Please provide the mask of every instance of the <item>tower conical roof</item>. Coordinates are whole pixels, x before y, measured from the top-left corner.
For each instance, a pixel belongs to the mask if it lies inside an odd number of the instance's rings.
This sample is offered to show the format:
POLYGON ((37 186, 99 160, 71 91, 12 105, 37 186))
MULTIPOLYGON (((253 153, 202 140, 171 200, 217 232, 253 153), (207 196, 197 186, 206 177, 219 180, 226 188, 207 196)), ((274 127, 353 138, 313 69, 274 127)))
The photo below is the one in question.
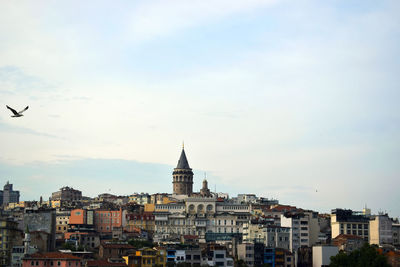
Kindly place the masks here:
POLYGON ((183 148, 176 168, 179 169, 190 169, 188 161, 186 157, 184 149, 183 148))

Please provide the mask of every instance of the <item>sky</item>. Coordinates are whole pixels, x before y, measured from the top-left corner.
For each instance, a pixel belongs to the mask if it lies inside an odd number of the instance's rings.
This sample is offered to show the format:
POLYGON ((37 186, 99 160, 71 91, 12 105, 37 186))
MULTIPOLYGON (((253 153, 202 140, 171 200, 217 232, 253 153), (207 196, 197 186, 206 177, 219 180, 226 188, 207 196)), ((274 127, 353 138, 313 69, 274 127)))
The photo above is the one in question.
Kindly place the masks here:
POLYGON ((105 192, 121 195, 143 192, 154 193, 161 192, 172 193, 172 172, 177 163, 184 142, 189 163, 194 172, 194 191, 200 190, 202 180, 206 177, 212 191, 225 192, 233 196, 239 193, 253 193, 264 197, 277 199, 282 203, 323 212, 338 208, 361 210, 366 206, 374 213, 387 212, 393 217, 400 217, 400 157, 400 52, 400 1, 394 1, 230 0, 201 0, 117 1, 0 1, 0 103, 3 107, 0 112, 0 186, 9 180, 20 193, 22 200, 37 200, 42 196, 46 198, 63 186, 71 186, 92 197, 105 192), (22 118, 11 118, 6 104, 18 110, 30 105, 22 118))

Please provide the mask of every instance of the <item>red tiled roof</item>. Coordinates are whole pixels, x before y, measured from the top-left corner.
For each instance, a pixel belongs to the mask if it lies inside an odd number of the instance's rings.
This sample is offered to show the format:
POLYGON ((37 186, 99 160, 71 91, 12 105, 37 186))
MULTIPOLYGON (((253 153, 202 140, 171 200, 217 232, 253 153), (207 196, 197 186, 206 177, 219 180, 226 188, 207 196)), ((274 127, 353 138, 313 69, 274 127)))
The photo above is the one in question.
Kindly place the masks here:
POLYGON ((356 235, 344 234, 340 234, 337 236, 332 240, 347 239, 364 239, 361 237, 356 235))
POLYGON ((92 261, 87 261, 87 266, 98 266, 105 267, 109 266, 116 267, 124 267, 128 266, 124 263, 113 263, 109 262, 106 260, 94 260, 92 261))
POLYGON ((390 250, 392 251, 388 251, 385 255, 389 257, 393 257, 400 258, 400 252, 398 251, 394 251, 390 250))
POLYGON ((45 253, 36 253, 29 256, 28 257, 28 258, 41 259, 67 259, 76 260, 80 260, 80 258, 76 256, 72 256, 74 255, 58 252, 49 252, 45 253))

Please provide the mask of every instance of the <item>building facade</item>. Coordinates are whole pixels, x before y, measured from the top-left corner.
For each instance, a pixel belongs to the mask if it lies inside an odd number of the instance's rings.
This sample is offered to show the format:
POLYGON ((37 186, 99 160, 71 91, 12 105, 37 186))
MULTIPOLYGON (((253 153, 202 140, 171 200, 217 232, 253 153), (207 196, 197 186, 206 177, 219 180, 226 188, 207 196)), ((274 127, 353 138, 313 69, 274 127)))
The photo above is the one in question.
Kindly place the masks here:
POLYGON ((3 191, 0 191, 0 201, 1 201, 0 205, 2 205, 6 206, 10 203, 18 203, 19 201, 20 194, 19 191, 14 191, 13 188, 13 184, 10 184, 7 180, 7 182, 4 186, 3 191))
POLYGON ((26 256, 23 260, 23 267, 40 266, 38 267, 53 266, 69 267, 72 266, 77 267, 81 267, 81 259, 78 257, 71 255, 63 253, 57 252, 50 252, 46 253, 37 253, 30 255, 26 256))
POLYGON ((0 266, 11 266, 11 255, 13 247, 22 243, 22 232, 17 229, 18 223, 8 218, 0 218, 0 266))
POLYGON ((233 204, 219 201, 214 197, 188 197, 182 201, 165 204, 156 204, 154 213, 155 219, 155 239, 159 240, 174 239, 179 240, 181 235, 194 235, 198 236, 201 242, 212 239, 227 240, 234 236, 241 236, 243 232, 243 224, 249 221, 250 215, 249 204, 233 204))
POLYGON ((360 212, 354 212, 351 210, 337 209, 333 209, 331 215, 331 237, 332 239, 336 237, 341 234, 356 235, 362 237, 365 241, 369 242, 369 217, 368 217, 360 212))
POLYGON ((52 251, 55 249, 56 231, 56 213, 54 209, 39 209, 37 210, 33 209, 25 210, 24 217, 24 227, 28 227, 31 234, 32 245, 36 245, 40 248, 45 248, 42 252, 48 251, 52 251), (41 240, 46 243, 42 245, 37 244, 38 240, 41 240))
POLYGON ((62 238, 65 232, 66 233, 68 231, 68 227, 70 215, 71 212, 68 210, 64 210, 66 211, 56 211, 56 231, 57 237, 58 237, 62 238))
POLYGON ((369 226, 370 231, 369 242, 371 244, 375 244, 380 246, 386 244, 393 244, 393 240, 392 221, 388 216, 387 214, 381 214, 379 215, 373 216, 370 221, 369 226))
POLYGON ((65 186, 67 187, 61 187, 59 191, 52 193, 52 195, 51 200, 70 201, 78 201, 82 199, 82 192, 78 190, 76 190, 71 187, 65 186))
POLYGON ((111 233, 114 228, 120 228, 126 226, 126 210, 125 210, 119 209, 121 210, 95 210, 95 230, 100 233, 111 233))

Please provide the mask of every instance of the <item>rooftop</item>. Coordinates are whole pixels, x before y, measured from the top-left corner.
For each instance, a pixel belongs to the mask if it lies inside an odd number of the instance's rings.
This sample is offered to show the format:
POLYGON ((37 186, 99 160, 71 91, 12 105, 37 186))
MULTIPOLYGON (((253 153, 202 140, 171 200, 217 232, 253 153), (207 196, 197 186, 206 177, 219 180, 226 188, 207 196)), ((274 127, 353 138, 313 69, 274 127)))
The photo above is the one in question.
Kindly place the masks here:
POLYGON ((37 253, 30 255, 24 259, 65 259, 76 260, 80 260, 80 258, 79 257, 64 253, 58 252, 49 252, 45 253, 37 253))

